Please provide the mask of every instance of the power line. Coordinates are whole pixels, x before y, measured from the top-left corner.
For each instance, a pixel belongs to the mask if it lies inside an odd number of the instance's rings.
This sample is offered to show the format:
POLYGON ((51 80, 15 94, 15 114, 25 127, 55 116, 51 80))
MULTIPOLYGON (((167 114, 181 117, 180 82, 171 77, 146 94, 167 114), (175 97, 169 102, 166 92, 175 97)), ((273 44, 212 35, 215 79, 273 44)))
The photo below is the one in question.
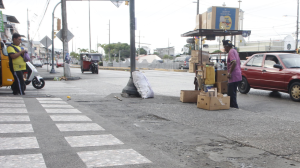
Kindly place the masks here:
POLYGON ((34 39, 37 33, 38 32, 43 20, 48 8, 50 1, 51 0, 48 0, 46 3, 46 8, 43 15, 37 30, 33 38, 34 39))

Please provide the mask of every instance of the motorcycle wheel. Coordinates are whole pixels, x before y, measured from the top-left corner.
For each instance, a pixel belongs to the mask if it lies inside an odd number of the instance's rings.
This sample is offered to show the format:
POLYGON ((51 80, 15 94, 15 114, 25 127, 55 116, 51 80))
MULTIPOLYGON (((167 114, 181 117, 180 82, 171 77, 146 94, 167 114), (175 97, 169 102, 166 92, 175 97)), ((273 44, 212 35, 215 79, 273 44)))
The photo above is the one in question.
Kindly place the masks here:
POLYGON ((44 79, 40 79, 40 82, 38 82, 38 81, 35 77, 32 81, 32 83, 33 87, 37 89, 41 89, 45 86, 45 82, 44 79))

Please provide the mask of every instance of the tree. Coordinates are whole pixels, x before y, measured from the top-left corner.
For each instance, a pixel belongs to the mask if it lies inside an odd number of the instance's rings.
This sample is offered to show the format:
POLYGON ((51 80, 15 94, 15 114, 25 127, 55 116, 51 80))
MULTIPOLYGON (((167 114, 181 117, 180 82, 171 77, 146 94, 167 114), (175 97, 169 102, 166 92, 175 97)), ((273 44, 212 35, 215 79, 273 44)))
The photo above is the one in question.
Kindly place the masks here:
POLYGON ((222 51, 218 50, 216 50, 211 53, 222 53, 222 51))
POLYGON ((79 54, 75 52, 71 52, 70 55, 72 57, 77 59, 78 61, 80 59, 80 55, 79 54))
POLYGON ((191 55, 191 50, 195 50, 193 49, 195 48, 193 44, 187 44, 183 46, 189 48, 189 52, 188 53, 184 53, 190 55, 191 55))
POLYGON ((79 52, 82 53, 88 53, 90 51, 88 49, 84 49, 78 48, 79 52))
MULTIPOLYGON (((140 49, 140 55, 147 55, 147 51, 145 49, 141 48, 140 49)), ((139 49, 137 49, 136 53, 138 54, 139 53, 139 49)))
POLYGON ((165 55, 164 54, 163 59, 169 59, 169 55, 165 55))
POLYGON ((160 54, 157 52, 153 52, 155 53, 153 54, 158 56, 160 54))
POLYGON ((113 53, 114 54, 119 54, 119 51, 121 51, 121 57, 125 58, 129 58, 130 56, 130 45, 129 45, 126 43, 122 43, 118 42, 120 43, 104 44, 98 44, 98 46, 104 49, 106 55, 108 55, 110 53, 112 58, 113 53))

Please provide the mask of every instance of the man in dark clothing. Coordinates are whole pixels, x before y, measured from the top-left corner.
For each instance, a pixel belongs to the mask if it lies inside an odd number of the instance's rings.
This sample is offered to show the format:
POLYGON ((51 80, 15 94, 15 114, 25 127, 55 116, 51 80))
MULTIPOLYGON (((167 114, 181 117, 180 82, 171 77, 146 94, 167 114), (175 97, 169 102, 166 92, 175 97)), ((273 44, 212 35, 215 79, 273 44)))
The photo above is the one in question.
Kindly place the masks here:
POLYGON ((233 50, 233 45, 231 41, 229 40, 223 40, 223 45, 225 50, 228 54, 227 64, 228 78, 228 96, 230 96, 230 107, 237 108, 237 109, 239 108, 237 102, 237 92, 236 94, 237 88, 239 83, 242 79, 240 64, 240 59, 238 54, 236 50, 234 48, 233 50))

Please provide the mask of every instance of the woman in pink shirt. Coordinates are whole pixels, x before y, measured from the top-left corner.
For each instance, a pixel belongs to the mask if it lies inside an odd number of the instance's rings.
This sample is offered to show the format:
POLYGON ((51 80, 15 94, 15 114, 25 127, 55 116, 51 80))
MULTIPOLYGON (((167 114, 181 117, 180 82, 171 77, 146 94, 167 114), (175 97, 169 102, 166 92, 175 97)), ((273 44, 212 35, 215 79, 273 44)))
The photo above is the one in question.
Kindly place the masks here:
POLYGON ((231 41, 229 40, 223 40, 223 45, 225 50, 228 54, 227 64, 228 76, 228 96, 230 96, 230 107, 237 108, 237 109, 239 108, 237 102, 237 92, 236 94, 237 88, 239 83, 242 79, 240 64, 240 59, 238 54, 236 50, 234 48, 233 50, 233 45, 231 41))

